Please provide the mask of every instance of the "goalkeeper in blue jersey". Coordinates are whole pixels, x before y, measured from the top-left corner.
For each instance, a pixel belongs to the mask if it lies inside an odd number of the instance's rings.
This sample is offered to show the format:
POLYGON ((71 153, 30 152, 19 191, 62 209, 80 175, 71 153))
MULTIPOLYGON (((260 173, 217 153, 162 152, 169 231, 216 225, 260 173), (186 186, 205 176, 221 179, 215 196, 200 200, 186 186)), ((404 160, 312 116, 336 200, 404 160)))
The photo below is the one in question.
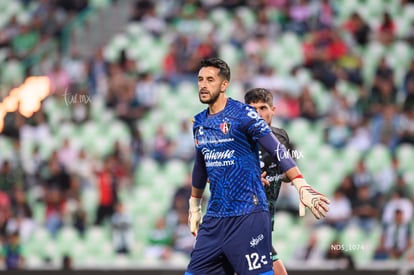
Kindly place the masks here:
MULTIPOLYGON (((189 226, 196 239, 187 270, 185 275, 218 274, 231 274, 235 272, 239 275, 256 274, 273 275, 271 228, 271 223, 266 196, 261 180, 261 172, 259 160, 259 144, 272 155, 281 170, 299 191, 301 204, 309 208, 316 217, 320 218, 325 216, 328 209, 329 200, 313 190, 304 178, 285 148, 274 135, 268 125, 251 106, 228 97, 225 93, 230 81, 230 68, 222 59, 212 58, 201 62, 198 77, 199 100, 209 106, 194 117, 193 131, 196 154, 192 175, 192 190, 189 202, 189 226), (201 199, 209 179, 210 196, 202 224, 201 199)), ((304 208, 301 207, 300 215, 304 215, 304 208)))

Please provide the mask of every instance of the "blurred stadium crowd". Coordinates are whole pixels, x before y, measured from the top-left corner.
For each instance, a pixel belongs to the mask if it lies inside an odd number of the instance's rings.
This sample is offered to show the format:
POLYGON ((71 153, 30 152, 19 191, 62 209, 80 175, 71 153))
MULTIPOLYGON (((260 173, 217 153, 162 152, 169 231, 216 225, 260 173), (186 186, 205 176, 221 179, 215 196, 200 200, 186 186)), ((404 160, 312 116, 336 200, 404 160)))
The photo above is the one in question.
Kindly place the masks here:
POLYGON ((46 55, 34 64, 33 53, 47 41, 54 40, 62 50, 62 28, 86 10, 97 11, 113 7, 123 1, 84 0, 74 1, 0 1, 1 10, 7 11, 0 21, 1 99, 32 74, 49 76, 52 94, 44 100, 41 108, 30 117, 23 116, 18 111, 5 114, 0 140, 0 232, 3 268, 19 268, 107 266, 128 266, 165 263, 185 265, 194 240, 187 227, 187 213, 193 155, 191 117, 205 106, 198 103, 196 85, 197 66, 202 58, 219 56, 230 64, 233 72, 229 95, 240 100, 249 87, 262 87, 273 91, 276 109, 274 124, 287 130, 299 155, 297 162, 313 186, 331 198, 331 209, 326 220, 317 222, 309 218, 299 219, 297 212, 298 197, 294 188, 285 183, 280 194, 274 237, 275 246, 287 266, 297 260, 314 267, 338 258, 348 259, 334 267, 349 268, 398 260, 414 260, 413 236, 414 134, 414 2, 407 0, 260 0, 232 0, 128 1, 130 15, 127 25, 89 55, 70 45, 68 51, 61 50, 56 58, 46 55))

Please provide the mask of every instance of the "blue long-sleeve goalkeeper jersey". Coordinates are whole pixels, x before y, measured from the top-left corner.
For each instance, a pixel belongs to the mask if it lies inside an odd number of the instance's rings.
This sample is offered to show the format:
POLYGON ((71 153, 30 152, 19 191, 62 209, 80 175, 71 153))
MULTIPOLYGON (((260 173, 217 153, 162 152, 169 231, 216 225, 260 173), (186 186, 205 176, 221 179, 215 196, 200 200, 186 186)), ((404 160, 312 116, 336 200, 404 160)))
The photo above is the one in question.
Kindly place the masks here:
MULTIPOLYGON (((266 196, 261 182, 257 140, 271 132, 270 128, 252 107, 228 97, 225 108, 217 114, 209 115, 207 108, 194 117, 193 132, 196 151, 197 156, 202 163, 201 168, 206 170, 206 175, 209 179, 210 197, 207 208, 206 216, 221 217, 227 217, 244 215, 256 211, 268 211, 266 196)), ((201 182, 193 183, 193 186, 200 187, 206 184, 201 182)))

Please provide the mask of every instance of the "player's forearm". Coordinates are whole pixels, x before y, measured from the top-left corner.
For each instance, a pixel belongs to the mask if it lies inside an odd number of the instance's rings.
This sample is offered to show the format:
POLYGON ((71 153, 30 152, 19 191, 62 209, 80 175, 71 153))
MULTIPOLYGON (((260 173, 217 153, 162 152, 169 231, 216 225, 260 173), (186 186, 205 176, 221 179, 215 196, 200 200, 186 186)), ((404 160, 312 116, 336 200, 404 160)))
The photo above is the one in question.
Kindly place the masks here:
POLYGON ((273 133, 269 133, 269 134, 264 136, 258 140, 258 141, 263 148, 272 155, 277 162, 281 168, 284 173, 292 168, 296 167, 296 165, 295 161, 291 158, 290 154, 283 144, 279 142, 279 141, 273 133))
POLYGON ((204 190, 205 187, 207 182, 207 174, 205 164, 203 157, 201 153, 197 152, 195 158, 195 160, 192 173, 192 186, 197 189, 204 190))
POLYGON ((200 189, 198 188, 192 187, 191 194, 192 197, 198 198, 202 198, 204 191, 204 189, 200 189))
POLYGON ((291 181, 301 175, 302 175, 301 172, 297 166, 293 167, 286 171, 285 174, 288 180, 291 181))

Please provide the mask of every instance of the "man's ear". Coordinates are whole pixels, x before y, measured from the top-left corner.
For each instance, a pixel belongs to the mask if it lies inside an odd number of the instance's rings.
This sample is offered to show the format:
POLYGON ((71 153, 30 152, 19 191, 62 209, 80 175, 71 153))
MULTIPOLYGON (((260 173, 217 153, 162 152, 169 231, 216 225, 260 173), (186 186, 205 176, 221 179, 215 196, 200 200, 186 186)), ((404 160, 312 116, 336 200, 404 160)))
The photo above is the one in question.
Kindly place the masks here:
POLYGON ((225 92, 229 84, 229 81, 227 80, 223 80, 221 84, 221 92, 225 92))

